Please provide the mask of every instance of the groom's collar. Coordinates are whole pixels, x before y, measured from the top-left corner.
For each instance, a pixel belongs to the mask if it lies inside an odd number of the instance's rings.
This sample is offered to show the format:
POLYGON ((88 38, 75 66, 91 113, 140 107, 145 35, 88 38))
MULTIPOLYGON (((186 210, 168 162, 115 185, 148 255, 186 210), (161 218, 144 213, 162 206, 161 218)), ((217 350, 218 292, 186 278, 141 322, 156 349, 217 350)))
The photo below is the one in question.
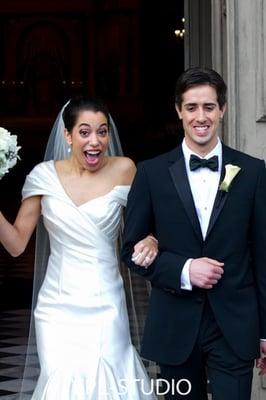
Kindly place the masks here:
MULTIPOLYGON (((224 165, 230 163, 234 160, 235 156, 235 150, 229 147, 222 142, 221 141, 222 149, 222 165, 224 165)), ((182 149, 182 145, 180 145, 178 146, 168 153, 168 161, 171 163, 178 161, 181 158, 185 159, 184 158, 184 154, 182 149)))

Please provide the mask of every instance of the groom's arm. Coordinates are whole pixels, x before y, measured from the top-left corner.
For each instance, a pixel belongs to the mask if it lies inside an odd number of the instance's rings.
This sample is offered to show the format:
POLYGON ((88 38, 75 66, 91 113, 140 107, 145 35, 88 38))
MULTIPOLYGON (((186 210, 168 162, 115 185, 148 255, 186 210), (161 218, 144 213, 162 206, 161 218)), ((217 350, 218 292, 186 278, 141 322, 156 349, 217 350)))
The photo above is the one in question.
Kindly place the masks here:
POLYGON ((261 338, 266 339, 266 171, 265 164, 262 160, 260 167, 257 182, 256 191, 253 204, 253 216, 251 222, 252 228, 251 233, 252 255, 252 264, 254 269, 257 291, 257 296, 259 309, 261 332, 261 338))
POLYGON ((153 205, 152 196, 150 188, 150 183, 147 177, 144 164, 142 163, 138 166, 136 175, 129 194, 125 215, 125 224, 123 238, 122 258, 129 268, 151 281, 153 286, 160 287, 167 290, 171 290, 177 293, 181 291, 181 272, 188 257, 182 256, 174 252, 162 250, 159 243, 159 252, 157 257, 151 266, 146 269, 142 267, 138 267, 131 259, 134 249, 135 244, 149 234, 152 233, 156 236, 155 221, 155 217, 153 213, 153 205))

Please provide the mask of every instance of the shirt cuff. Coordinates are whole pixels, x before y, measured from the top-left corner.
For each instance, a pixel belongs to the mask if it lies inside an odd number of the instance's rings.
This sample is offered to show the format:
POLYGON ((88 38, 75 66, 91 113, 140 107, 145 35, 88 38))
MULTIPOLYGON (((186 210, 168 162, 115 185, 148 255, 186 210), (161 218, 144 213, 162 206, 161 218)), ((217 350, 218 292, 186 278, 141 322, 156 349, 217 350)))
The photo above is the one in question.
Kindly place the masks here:
POLYGON ((189 274, 189 270, 191 262, 193 259, 191 258, 186 261, 183 267, 181 274, 181 289, 188 290, 192 291, 192 286, 190 280, 189 274))
POLYGON ((262 339, 261 337, 260 341, 266 342, 266 339, 262 339))

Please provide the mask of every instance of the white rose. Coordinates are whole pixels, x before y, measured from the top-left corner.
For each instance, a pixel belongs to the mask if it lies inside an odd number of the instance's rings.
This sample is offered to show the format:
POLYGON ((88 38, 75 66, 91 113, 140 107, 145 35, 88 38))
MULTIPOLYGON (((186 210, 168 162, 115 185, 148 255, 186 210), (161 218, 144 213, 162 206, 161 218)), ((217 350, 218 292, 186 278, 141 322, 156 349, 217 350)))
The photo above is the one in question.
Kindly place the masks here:
POLYGON ((5 137, 2 137, 0 134, 0 151, 4 153, 7 153, 9 149, 9 144, 5 137))
POLYGON ((7 161, 6 157, 6 153, 1 150, 0 151, 0 166, 5 164, 7 161))

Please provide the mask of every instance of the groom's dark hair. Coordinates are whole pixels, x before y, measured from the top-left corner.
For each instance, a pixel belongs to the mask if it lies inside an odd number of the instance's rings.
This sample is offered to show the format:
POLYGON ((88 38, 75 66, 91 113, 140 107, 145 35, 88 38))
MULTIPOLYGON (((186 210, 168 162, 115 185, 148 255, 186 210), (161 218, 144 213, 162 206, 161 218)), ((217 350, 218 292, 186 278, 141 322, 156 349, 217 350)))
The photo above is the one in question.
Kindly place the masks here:
POLYGON ((181 109, 183 98, 183 93, 195 86, 204 85, 209 85, 213 87, 216 91, 217 95, 217 99, 220 109, 222 109, 226 102, 226 97, 227 87, 222 77, 215 71, 209 68, 192 67, 184 71, 178 79, 177 79, 175 91, 175 104, 181 109))

